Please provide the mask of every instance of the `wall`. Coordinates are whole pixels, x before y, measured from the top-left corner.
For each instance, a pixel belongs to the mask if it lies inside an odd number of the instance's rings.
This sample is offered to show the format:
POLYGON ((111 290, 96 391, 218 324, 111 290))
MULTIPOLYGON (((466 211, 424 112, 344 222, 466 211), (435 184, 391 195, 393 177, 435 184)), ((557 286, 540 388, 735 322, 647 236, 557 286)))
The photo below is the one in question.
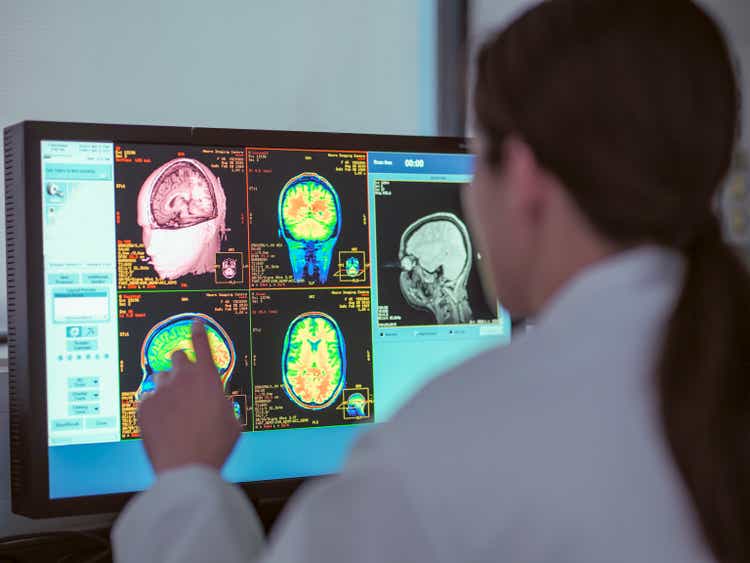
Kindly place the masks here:
MULTIPOLYGON (((218 0, 210 3, 200 0, 129 0, 125 2, 70 0, 0 0, 0 127, 26 119, 195 126, 418 134, 435 133, 435 0, 314 0, 218 0)), ((89 525, 102 519, 33 522, 9 514, 7 411, 7 381, 3 375, 0 388, 0 535, 36 529, 89 525)), ((2 244, 0 260, 0 333, 5 327, 5 249, 2 244)))

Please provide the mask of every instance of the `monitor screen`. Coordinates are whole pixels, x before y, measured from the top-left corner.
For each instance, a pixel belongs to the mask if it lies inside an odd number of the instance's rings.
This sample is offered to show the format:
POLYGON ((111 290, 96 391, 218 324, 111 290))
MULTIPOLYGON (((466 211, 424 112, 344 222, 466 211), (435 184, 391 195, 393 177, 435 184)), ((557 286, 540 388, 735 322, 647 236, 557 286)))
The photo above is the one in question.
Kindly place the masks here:
POLYGON ((320 475, 338 471, 354 439, 372 425, 386 420, 432 378, 475 353, 510 341, 510 320, 501 307, 488 307, 479 284, 479 255, 460 204, 460 190, 471 181, 472 157, 460 151, 426 152, 415 137, 412 150, 371 150, 360 138, 350 146, 308 148, 280 143, 213 144, 163 143, 105 138, 98 140, 52 137, 39 139, 41 241, 44 313, 47 452, 50 500, 134 492, 148 487, 154 477, 142 445, 136 414, 140 399, 154 389, 153 374, 170 369, 170 354, 181 348, 191 353, 190 326, 195 319, 203 320, 224 391, 244 432, 222 472, 229 481, 244 483, 320 475))

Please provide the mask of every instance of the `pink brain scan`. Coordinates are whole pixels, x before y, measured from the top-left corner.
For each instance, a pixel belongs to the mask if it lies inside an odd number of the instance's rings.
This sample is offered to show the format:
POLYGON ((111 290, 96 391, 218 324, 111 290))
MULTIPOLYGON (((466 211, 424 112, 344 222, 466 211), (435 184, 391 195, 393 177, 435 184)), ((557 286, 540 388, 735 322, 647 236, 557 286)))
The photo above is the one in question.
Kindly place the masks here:
POLYGON ((151 264, 161 279, 176 279, 189 274, 198 275, 213 271, 215 264, 215 255, 220 249, 221 240, 226 230, 226 197, 220 181, 206 165, 192 158, 176 158, 164 164, 152 172, 141 187, 138 198, 138 224, 142 227, 143 242, 151 264))

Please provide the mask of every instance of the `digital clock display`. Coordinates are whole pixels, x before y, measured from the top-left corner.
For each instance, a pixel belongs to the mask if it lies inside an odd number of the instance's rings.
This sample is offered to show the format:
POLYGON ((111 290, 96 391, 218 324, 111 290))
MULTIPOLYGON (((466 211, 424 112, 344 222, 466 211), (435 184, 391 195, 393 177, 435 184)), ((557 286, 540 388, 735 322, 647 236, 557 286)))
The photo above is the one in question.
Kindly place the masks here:
POLYGON ((422 159, 405 159, 404 162, 404 166, 407 168, 424 168, 426 162, 422 159))

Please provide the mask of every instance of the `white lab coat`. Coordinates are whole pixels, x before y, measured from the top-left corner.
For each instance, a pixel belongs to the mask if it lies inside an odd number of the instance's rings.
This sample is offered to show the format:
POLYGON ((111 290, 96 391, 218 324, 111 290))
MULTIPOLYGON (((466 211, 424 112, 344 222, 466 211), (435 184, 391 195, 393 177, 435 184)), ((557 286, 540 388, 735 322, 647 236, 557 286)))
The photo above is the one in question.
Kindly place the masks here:
POLYGON ((506 348, 492 350, 428 384, 392 421, 375 427, 360 440, 341 474, 308 484, 293 498, 270 539, 265 541, 256 514, 239 489, 223 481, 217 472, 203 467, 188 467, 163 474, 150 490, 138 496, 121 515, 112 534, 116 559, 119 563, 266 562, 401 562, 444 561, 554 563, 710 562, 691 505, 670 456, 661 431, 652 373, 664 327, 681 285, 684 263, 677 254, 651 246, 614 257, 583 272, 556 295, 531 331, 506 348))

